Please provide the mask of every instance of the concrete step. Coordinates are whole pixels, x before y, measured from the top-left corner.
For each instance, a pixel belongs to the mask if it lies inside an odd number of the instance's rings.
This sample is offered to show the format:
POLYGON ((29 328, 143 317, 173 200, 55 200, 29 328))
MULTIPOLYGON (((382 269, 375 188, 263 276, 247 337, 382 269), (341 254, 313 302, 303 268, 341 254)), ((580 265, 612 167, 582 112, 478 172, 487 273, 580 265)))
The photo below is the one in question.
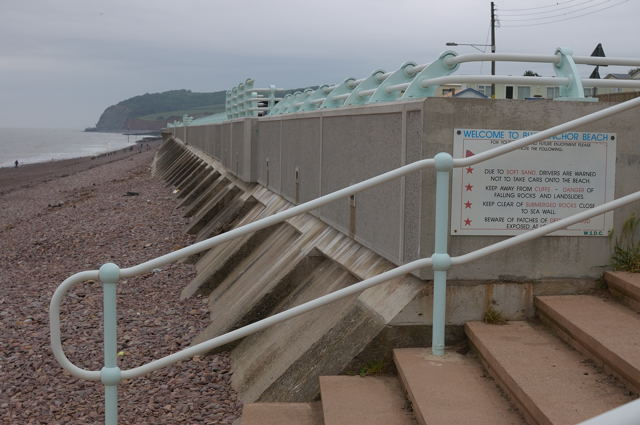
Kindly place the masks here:
POLYGON ((619 271, 617 272, 605 272, 604 277, 610 292, 615 296, 619 297, 621 301, 635 309, 640 310, 640 273, 632 273, 619 271))
POLYGON ((430 348, 394 349, 394 360, 401 380, 412 404, 417 422, 422 425, 524 425, 525 421, 511 404, 503 397, 495 383, 485 372, 477 359, 448 351, 443 357, 432 356, 430 348))
POLYGON ((320 376, 320 382, 322 405, 325 425, 413 425, 415 421, 398 381, 395 377, 328 376, 320 376))
POLYGON ((310 403, 250 403, 244 405, 240 425, 323 425, 322 410, 320 403, 316 402, 310 403))
POLYGON ((488 370, 524 415, 530 424, 545 424, 564 425, 575 424, 621 405, 633 399, 618 381, 594 367, 591 361, 545 330, 543 326, 525 322, 510 322, 506 325, 491 325, 480 322, 468 322, 465 326, 467 336, 480 355, 488 370))
POLYGON ((580 351, 588 355, 614 373, 636 391, 640 391, 640 314, 629 309, 611 300, 589 295, 568 295, 566 296, 551 296, 537 297, 535 303, 539 316, 548 324, 553 327, 562 338, 580 351))

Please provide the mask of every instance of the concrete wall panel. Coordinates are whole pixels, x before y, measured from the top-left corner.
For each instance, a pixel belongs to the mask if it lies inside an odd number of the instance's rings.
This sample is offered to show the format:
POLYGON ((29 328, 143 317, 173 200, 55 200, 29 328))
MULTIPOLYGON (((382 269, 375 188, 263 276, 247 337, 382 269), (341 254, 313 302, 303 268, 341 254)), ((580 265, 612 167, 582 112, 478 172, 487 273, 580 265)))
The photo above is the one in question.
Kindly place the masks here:
MULTIPOLYGON (((323 117, 322 170, 322 193, 325 194, 398 167, 402 164, 401 148, 402 142, 402 112, 364 115, 323 117)), ((350 233, 355 231, 358 240, 368 246, 376 246, 381 254, 394 261, 399 261, 401 209, 401 181, 398 180, 356 195, 355 219, 348 202, 337 202, 322 209, 321 216, 350 233)))
POLYGON ((221 151, 219 160, 229 169, 231 169, 231 151, 232 129, 232 123, 222 123, 221 146, 221 151))
POLYGON ((232 122, 231 158, 231 170, 237 177, 242 177, 244 173, 244 163, 245 145, 244 141, 245 131, 245 120, 241 121, 232 122))
MULTIPOLYGON (((422 193, 421 188, 421 172, 416 172, 404 177, 404 201, 403 244, 403 262, 408 262, 420 258, 420 209, 422 193)), ((422 152, 422 145, 424 136, 423 129, 423 116, 422 111, 408 111, 406 114, 406 122, 405 163, 408 164, 423 159, 422 152)), ((427 174, 432 170, 426 170, 427 174)))
POLYGON ((259 139, 256 145, 257 156, 256 160, 257 164, 258 176, 257 180, 263 185, 279 193, 280 189, 280 157, 281 131, 282 121, 276 121, 260 122, 258 129, 259 139))
MULTIPOLYGON (((433 98, 425 101, 425 136, 423 151, 425 157, 430 157, 441 151, 452 152, 454 128, 522 129, 533 130, 542 130, 602 109, 611 105, 606 103, 575 102, 498 100, 489 102, 478 99, 457 99, 433 98)), ((503 279, 518 280, 575 277, 598 277, 609 260, 610 252, 610 243, 607 237, 566 237, 548 236, 505 251, 500 252, 473 263, 454 267, 450 272, 451 277, 457 279, 503 279)), ((639 189, 638 168, 640 164, 640 144, 638 111, 632 111, 621 115, 577 128, 576 131, 616 132, 618 136, 617 147, 616 198, 639 189)), ((423 173, 422 184, 423 188, 421 245, 430 255, 433 245, 433 178, 427 173, 423 173)), ((478 236, 451 236, 450 241, 450 255, 460 255, 499 241, 506 237, 478 236)), ((640 214, 640 206, 636 205, 615 212, 615 227, 619 229, 623 221, 634 211, 640 214)))
POLYGON ((222 154, 222 134, 223 126, 221 125, 214 125, 213 144, 213 156, 218 159, 220 159, 222 154))
POLYGON ((320 191, 321 137, 321 127, 322 118, 316 117, 314 118, 287 120, 282 122, 282 194, 291 201, 300 203, 319 197, 320 191), (298 172, 298 177, 296 181, 296 168, 298 172))
MULTIPOLYGON (((383 104, 297 114, 288 116, 238 120, 232 123, 190 128, 187 140, 218 159, 229 169, 245 181, 256 181, 291 200, 303 202, 416 160, 432 157, 439 152, 452 152, 454 128, 473 128, 541 130, 607 107, 609 103, 497 100, 433 98, 421 101, 383 104), (299 171, 297 186, 295 175, 296 167, 299 171)), ((426 169, 356 195, 355 206, 347 199, 339 200, 314 212, 322 219, 397 264, 433 254, 435 174, 433 169, 426 169)), ((596 278, 609 260, 610 244, 606 237, 546 237, 467 265, 453 267, 449 274, 452 278, 461 280, 502 279, 517 281, 532 279, 578 277, 596 278)), ((640 124, 637 111, 632 111, 575 130, 617 133, 616 198, 640 189, 640 124)), ((451 236, 450 255, 460 255, 504 239, 496 236, 451 236)), ((635 205, 618 210, 614 216, 617 230, 633 211, 640 215, 640 205, 635 205)), ((184 128, 173 129, 177 137, 184 140, 184 128)), ((433 274, 425 270, 420 276, 427 279, 433 274)))

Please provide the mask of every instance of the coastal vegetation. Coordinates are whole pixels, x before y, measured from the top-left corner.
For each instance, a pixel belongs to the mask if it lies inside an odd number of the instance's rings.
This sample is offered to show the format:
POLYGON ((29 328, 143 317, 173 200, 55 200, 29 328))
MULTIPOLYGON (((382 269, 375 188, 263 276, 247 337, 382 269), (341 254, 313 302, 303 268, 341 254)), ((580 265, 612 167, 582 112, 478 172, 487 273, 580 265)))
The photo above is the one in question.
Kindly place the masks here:
POLYGON ((225 91, 206 93, 193 92, 189 90, 173 90, 160 93, 148 93, 130 98, 108 107, 101 115, 96 126, 97 131, 114 131, 156 129, 165 126, 166 122, 181 118, 184 113, 196 116, 208 115, 223 111, 226 97, 225 91))
POLYGON ((619 235, 615 236, 613 232, 609 235, 614 243, 611 259, 611 265, 614 270, 626 271, 636 273, 640 273, 640 218, 632 214, 624 223, 619 235))

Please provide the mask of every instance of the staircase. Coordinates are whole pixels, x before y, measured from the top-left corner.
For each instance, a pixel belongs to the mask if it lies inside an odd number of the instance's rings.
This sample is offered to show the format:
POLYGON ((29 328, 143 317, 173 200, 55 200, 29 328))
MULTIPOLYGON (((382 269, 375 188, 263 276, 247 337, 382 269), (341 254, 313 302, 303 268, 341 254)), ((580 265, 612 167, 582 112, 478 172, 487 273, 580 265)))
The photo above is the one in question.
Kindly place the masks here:
POLYGON ((306 403, 256 403, 244 405, 241 425, 358 425, 405 425, 415 424, 426 425, 539 424, 568 425, 575 424, 633 400, 640 389, 640 297, 640 275, 621 272, 607 272, 605 278, 609 291, 594 295, 539 296, 535 301, 538 319, 528 322, 509 322, 504 325, 493 325, 480 322, 467 322, 465 331, 473 351, 463 354, 451 351, 442 357, 433 357, 429 348, 394 349, 394 361, 399 376, 324 376, 320 378, 321 401, 306 403))

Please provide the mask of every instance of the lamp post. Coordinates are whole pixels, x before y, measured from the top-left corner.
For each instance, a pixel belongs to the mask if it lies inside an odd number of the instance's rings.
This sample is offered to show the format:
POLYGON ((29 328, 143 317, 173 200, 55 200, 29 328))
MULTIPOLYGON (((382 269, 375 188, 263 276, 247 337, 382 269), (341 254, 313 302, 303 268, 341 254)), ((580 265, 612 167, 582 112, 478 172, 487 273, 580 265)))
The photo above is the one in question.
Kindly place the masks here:
POLYGON ((470 46, 474 48, 479 51, 484 53, 485 52, 478 47, 479 46, 491 47, 491 45, 489 44, 466 43, 447 42, 446 45, 449 46, 470 46))
MULTIPOLYGON (((470 43, 466 43, 446 42, 446 46, 468 46, 472 47, 477 50, 484 53, 478 46, 491 47, 492 53, 495 53, 495 44, 486 44, 470 43)), ((492 83, 491 88, 491 98, 495 100, 495 85, 496 84, 492 83)), ((491 75, 495 75, 495 61, 492 60, 491 75)))
MULTIPOLYGON (((463 45, 470 46, 480 51, 482 51, 476 46, 484 46, 491 47, 491 53, 495 53, 496 51, 495 31, 496 23, 496 13, 495 3, 492 1, 490 4, 490 17, 491 39, 491 44, 462 43, 448 42, 445 44, 448 46, 454 46, 463 45)), ((492 83, 491 88, 491 98, 495 100, 495 83, 492 83)), ((495 62, 493 59, 491 62, 491 75, 494 76, 495 74, 495 62)))

